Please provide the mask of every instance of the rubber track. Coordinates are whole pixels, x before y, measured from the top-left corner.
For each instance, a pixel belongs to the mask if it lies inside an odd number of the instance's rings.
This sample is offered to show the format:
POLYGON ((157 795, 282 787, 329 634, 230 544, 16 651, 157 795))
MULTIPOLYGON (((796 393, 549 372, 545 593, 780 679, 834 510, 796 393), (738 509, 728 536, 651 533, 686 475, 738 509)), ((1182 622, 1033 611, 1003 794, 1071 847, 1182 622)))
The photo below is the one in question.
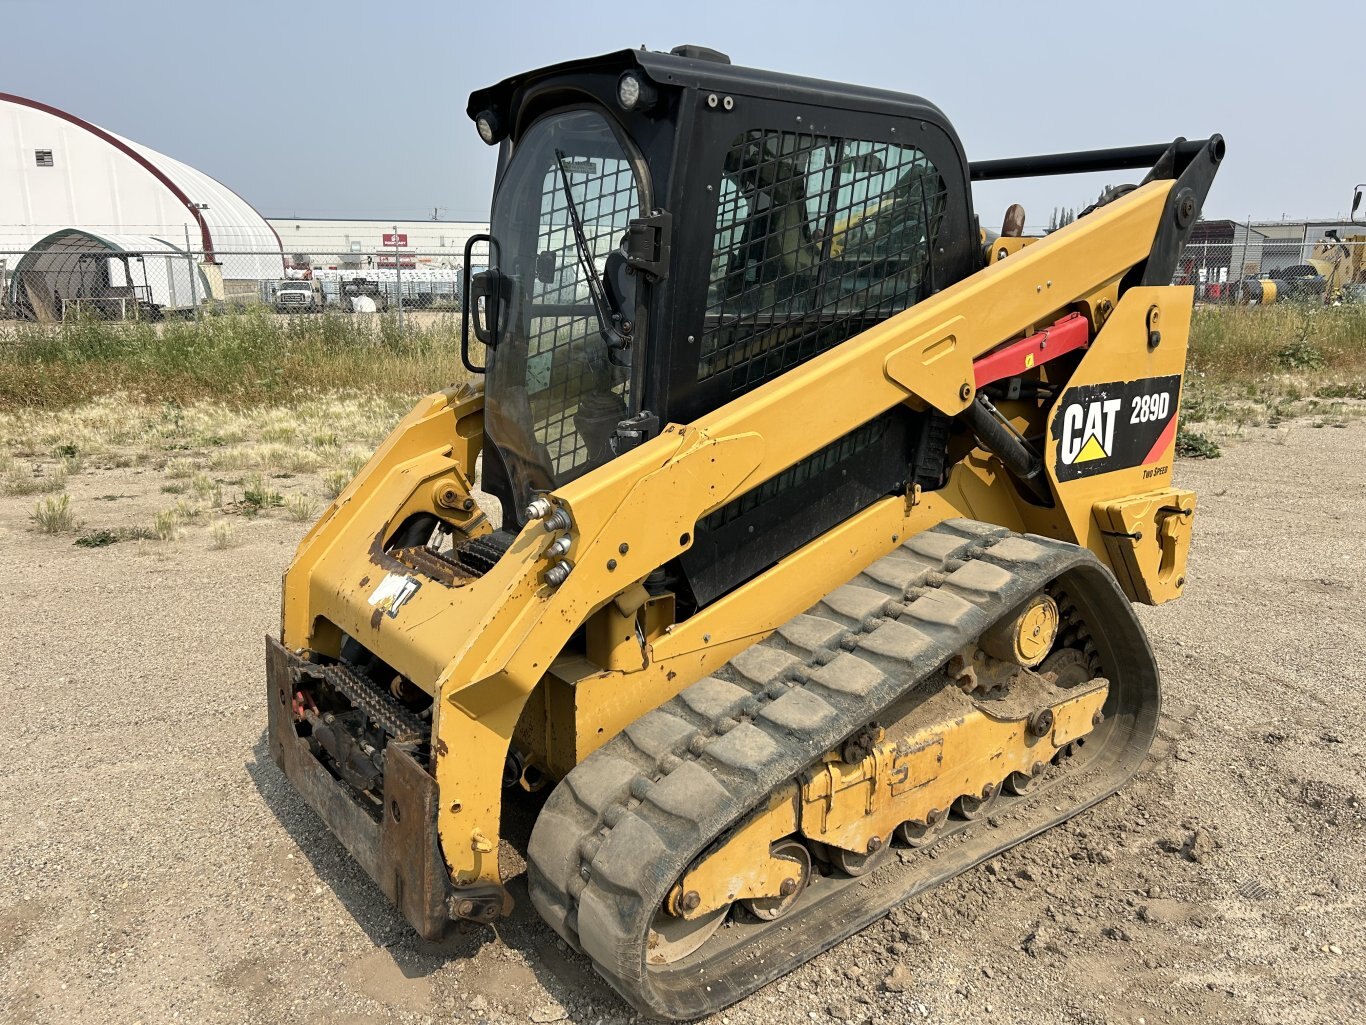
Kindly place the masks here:
POLYGON ((1157 667, 1127 600, 1092 554, 1073 545, 967 520, 952 520, 920 533, 718 671, 636 721, 569 773, 554 790, 537 820, 529 845, 528 883, 535 908, 562 937, 587 954, 612 986, 642 1012, 685 1020, 721 1009, 865 926, 915 891, 930 886, 1109 795, 1136 770, 1151 741, 1157 714, 1157 667), (1092 593, 1086 612, 1122 638, 1100 654, 1106 663, 1126 662, 1134 682, 1113 689, 1106 716, 1117 702, 1122 719, 1105 772, 1061 814, 1020 815, 1018 828, 997 830, 987 846, 963 843, 959 854, 921 863, 935 868, 918 879, 894 880, 887 865, 859 879, 817 880, 796 911, 775 923, 726 927, 693 956, 663 970, 646 966, 646 944, 652 919, 669 889, 696 858, 781 783, 792 778, 936 672, 952 654, 1007 612, 1065 573, 1073 580, 1070 594, 1092 593))

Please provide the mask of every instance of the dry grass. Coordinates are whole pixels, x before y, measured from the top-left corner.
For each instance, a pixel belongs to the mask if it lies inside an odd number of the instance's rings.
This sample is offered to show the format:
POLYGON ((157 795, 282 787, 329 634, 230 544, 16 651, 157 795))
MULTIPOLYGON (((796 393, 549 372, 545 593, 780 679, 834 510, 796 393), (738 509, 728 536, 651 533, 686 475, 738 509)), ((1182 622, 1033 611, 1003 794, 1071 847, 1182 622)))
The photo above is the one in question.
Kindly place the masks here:
POLYGON ((323 496, 330 501, 336 499, 351 481, 353 475, 341 470, 333 470, 323 474, 323 496))
POLYGON ((181 457, 168 459, 163 471, 168 478, 175 479, 188 479, 192 477, 195 471, 195 465, 192 459, 181 457))
POLYGON ((153 529, 157 537, 164 541, 174 541, 179 538, 183 522, 174 508, 160 511, 155 515, 153 529))
MULTIPOLYGON (((454 384, 467 378, 458 361, 458 318, 452 317, 417 325, 410 319, 400 334, 395 317, 359 317, 340 314, 303 318, 278 317, 262 307, 194 322, 108 322, 93 320, 50 326, 26 324, 0 326, 0 408, 68 408, 112 392, 121 392, 146 402, 173 402, 184 407, 205 400, 236 407, 287 404, 306 394, 347 389, 412 398, 445 384, 454 384)), ((294 434, 273 432, 265 441, 293 441, 294 434)))
POLYGON ((201 506, 194 502, 181 498, 170 508, 182 523, 188 524, 197 522, 200 518, 203 510, 201 506))
POLYGON ((70 497, 65 494, 55 496, 47 496, 39 500, 32 515, 36 529, 42 533, 52 535, 76 532, 79 527, 70 503, 70 497))
POLYGON ((209 531, 209 544, 212 549, 223 550, 233 547, 236 543, 236 529, 233 524, 225 520, 219 519, 212 524, 209 531))
POLYGON ((8 467, 0 478, 0 492, 6 495, 15 496, 60 492, 65 489, 69 474, 65 466, 59 463, 54 467, 45 467, 41 465, 11 460, 8 467))
POLYGON ((1289 416, 1312 415, 1346 418, 1362 415, 1361 401, 1366 399, 1366 306, 1325 307, 1286 305, 1267 307, 1205 307, 1194 311, 1183 408, 1184 418, 1194 421, 1223 421, 1237 424, 1274 423, 1289 416))
POLYGON ((310 522, 316 519, 319 507, 315 500, 306 495, 296 494, 285 499, 283 505, 287 517, 293 522, 310 522))
MULTIPOLYGON (((0 452, 5 452, 5 464, 0 464, 0 488, 19 487, 21 493, 57 489, 57 484, 38 485, 27 479, 36 476, 33 463, 50 463, 53 451, 78 451, 85 466, 161 465, 171 482, 184 482, 198 495, 210 491, 216 474, 226 471, 312 472, 324 466, 360 466, 412 405, 410 397, 331 393, 295 397, 288 405, 236 407, 204 400, 187 406, 142 401, 127 394, 105 394, 81 406, 58 409, 0 409, 0 452), (289 443, 263 441, 266 434, 278 437, 281 420, 293 423, 296 437, 289 443)), ((59 468, 43 466, 42 477, 59 468)))

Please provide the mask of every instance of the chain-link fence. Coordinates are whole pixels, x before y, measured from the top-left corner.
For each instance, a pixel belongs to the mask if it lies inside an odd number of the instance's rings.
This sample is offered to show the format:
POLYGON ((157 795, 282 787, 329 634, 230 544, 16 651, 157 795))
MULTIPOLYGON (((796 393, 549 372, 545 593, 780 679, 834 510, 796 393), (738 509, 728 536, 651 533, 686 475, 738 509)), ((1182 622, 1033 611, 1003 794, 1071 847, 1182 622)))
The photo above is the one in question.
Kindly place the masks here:
MULTIPOLYGON (((312 237, 313 252, 245 246, 222 240, 210 251, 188 230, 152 233, 73 228, 44 232, 37 242, 28 242, 38 231, 14 229, 0 229, 0 319, 55 324, 86 318, 114 321, 189 318, 255 309, 278 314, 392 314, 420 325, 432 315, 461 313, 464 290, 465 239, 482 225, 467 225, 462 235, 409 247, 401 234, 393 246, 361 245, 352 236, 312 237)), ((1173 283, 1194 285, 1197 302, 1237 304, 1366 302, 1366 226, 1356 235, 1337 227, 1314 232, 1313 225, 1272 233, 1281 226, 1251 227, 1231 222, 1202 222, 1181 256, 1173 283)), ((470 248, 470 273, 486 269, 486 248, 482 245, 470 248)))
POLYGON ((1311 303, 1366 303, 1366 226, 1360 236, 1323 237, 1314 240, 1256 237, 1233 240, 1198 239, 1189 243, 1182 253, 1173 283, 1195 285, 1197 302, 1235 304, 1266 304, 1289 301, 1311 303))
MULTIPOLYGON (((334 312, 367 313, 460 312, 463 292, 463 266, 397 266, 383 261, 384 253, 362 253, 358 265, 318 267, 266 252, 242 254, 280 262, 280 272, 272 278, 228 279, 213 254, 156 244, 154 239, 116 247, 83 239, 37 251, 0 250, 0 318, 56 323, 83 317, 111 320, 150 319, 241 311, 258 306, 281 314, 334 312)), ((472 264, 474 274, 484 267, 472 264)))
MULTIPOLYGON (((485 226, 461 223, 451 231, 426 230, 411 246, 405 233, 366 229, 367 245, 353 232, 326 233, 315 230, 290 242, 310 242, 309 249, 285 247, 283 240, 264 247, 259 237, 215 230, 211 246, 196 226, 103 226, 56 228, 49 226, 0 226, 0 319, 56 324, 82 318, 109 320, 156 320, 265 309, 282 315, 326 312, 412 314, 461 312, 467 238, 485 226)), ((474 245, 468 252, 472 274, 484 269, 487 247, 474 245)))

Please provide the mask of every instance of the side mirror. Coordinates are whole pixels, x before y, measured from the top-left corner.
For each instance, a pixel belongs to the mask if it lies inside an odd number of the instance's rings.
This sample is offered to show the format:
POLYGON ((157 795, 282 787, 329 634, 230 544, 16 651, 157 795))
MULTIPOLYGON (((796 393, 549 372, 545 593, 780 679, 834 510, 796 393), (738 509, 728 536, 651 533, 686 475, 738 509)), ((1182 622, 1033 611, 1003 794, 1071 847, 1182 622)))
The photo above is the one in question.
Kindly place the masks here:
POLYGON ((1351 210, 1351 218, 1354 223, 1358 223, 1357 214, 1362 202, 1363 195, 1363 191, 1366 190, 1366 185, 1358 185, 1355 192, 1351 210))
POLYGON ((537 255, 536 260, 535 273, 537 280, 546 285, 554 285, 557 267, 557 255, 555 251, 546 250, 537 255))

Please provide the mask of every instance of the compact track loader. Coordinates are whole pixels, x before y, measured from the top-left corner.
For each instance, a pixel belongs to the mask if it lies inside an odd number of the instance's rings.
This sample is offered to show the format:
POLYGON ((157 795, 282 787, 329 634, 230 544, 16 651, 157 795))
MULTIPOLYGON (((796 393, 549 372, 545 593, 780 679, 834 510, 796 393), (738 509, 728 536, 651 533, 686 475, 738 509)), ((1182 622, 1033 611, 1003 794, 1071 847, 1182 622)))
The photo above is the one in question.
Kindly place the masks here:
POLYGON ((729 1005, 925 890, 1109 796, 1141 765, 1159 718, 1158 668, 1130 603, 1161 603, 1182 594, 1196 498, 1170 479, 1193 292, 1169 281, 1225 151, 1221 139, 970 164, 943 113, 913 96, 735 67, 715 51, 685 46, 669 54, 628 50, 523 74, 471 95, 468 112, 499 157, 486 269, 468 280, 463 358, 475 381, 423 398, 303 540, 284 580, 282 636, 266 645, 271 751, 290 780, 423 937, 439 937, 453 920, 492 922, 512 909, 499 858, 503 799, 538 803, 524 883, 536 911, 640 1011, 688 1020, 729 1005), (1018 208, 989 243, 972 208, 972 180, 1146 168, 1139 185, 1113 188, 1072 224, 1041 239, 1023 238, 1018 208))

